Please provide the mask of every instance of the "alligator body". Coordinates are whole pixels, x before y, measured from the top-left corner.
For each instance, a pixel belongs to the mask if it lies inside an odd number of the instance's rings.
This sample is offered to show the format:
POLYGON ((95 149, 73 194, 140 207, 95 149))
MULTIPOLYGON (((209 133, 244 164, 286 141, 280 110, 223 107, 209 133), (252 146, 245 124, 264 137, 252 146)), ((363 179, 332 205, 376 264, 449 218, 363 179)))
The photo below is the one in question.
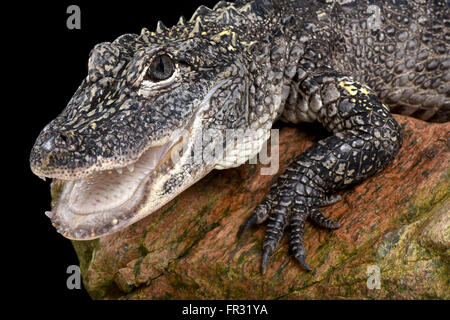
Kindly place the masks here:
POLYGON ((112 42, 98 44, 90 53, 88 74, 62 113, 43 129, 32 150, 30 160, 32 171, 39 176, 68 180, 56 205, 48 215, 59 232, 69 239, 86 240, 114 233, 152 213, 211 171, 240 165, 255 156, 269 137, 273 123, 278 120, 294 123, 319 122, 330 132, 330 136, 320 141, 298 156, 281 176, 241 230, 245 232, 251 225, 268 222, 263 247, 262 272, 266 270, 268 260, 289 225, 292 253, 303 267, 307 269, 303 239, 306 218, 323 228, 336 229, 340 224, 323 217, 320 207, 339 201, 338 191, 363 180, 386 167, 396 157, 402 141, 399 127, 389 110, 430 121, 443 122, 450 119, 449 46, 449 5, 446 1, 308 0, 256 0, 231 3, 221 1, 212 10, 201 5, 188 22, 182 17, 178 24, 169 28, 159 23, 154 33, 144 28, 140 35, 126 34, 112 42), (203 150, 223 150, 211 156, 194 161, 198 145, 203 150), (229 130, 245 134, 236 139, 222 139, 229 130))

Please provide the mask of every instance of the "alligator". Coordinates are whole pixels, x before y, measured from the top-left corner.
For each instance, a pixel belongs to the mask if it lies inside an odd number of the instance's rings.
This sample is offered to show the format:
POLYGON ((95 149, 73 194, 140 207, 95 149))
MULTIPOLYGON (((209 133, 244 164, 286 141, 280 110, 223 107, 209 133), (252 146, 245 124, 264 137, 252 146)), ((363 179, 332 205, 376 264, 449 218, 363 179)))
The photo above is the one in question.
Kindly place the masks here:
POLYGON ((159 22, 154 32, 143 28, 140 34, 125 34, 113 41, 97 44, 90 52, 87 75, 63 111, 42 130, 31 151, 30 167, 37 176, 66 180, 59 199, 51 211, 45 212, 62 236, 75 240, 88 240, 114 233, 151 214, 213 170, 235 167, 254 159, 269 138, 274 123, 290 123, 319 122, 330 134, 298 155, 273 184, 269 192, 236 234, 241 234, 257 224, 268 223, 262 247, 261 271, 265 273, 269 259, 285 233, 289 233, 291 253, 304 269, 309 270, 303 238, 306 219, 318 226, 332 230, 340 227, 339 223, 324 217, 320 208, 340 201, 339 192, 360 182, 380 171, 392 162, 402 145, 401 129, 391 113, 398 113, 436 122, 445 122, 450 119, 449 32, 450 14, 448 1, 360 0, 239 0, 233 3, 221 1, 211 9, 201 5, 188 21, 182 17, 170 28, 159 22), (213 156, 192 160, 199 148, 222 151, 213 156), (221 138, 230 130, 246 134, 230 140, 221 138))

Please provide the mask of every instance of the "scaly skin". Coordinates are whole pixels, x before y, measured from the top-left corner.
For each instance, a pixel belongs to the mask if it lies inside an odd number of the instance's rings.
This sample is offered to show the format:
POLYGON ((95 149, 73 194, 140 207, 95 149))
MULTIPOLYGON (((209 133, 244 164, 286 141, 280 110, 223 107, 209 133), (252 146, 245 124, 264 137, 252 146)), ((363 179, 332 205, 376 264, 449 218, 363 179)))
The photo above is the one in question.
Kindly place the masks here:
POLYGON ((277 182, 243 227, 241 233, 253 225, 269 221, 263 247, 262 272, 266 270, 268 261, 289 225, 293 255, 307 271, 303 241, 304 225, 308 218, 321 227, 335 230, 340 225, 323 216, 319 208, 340 200, 336 192, 361 181, 386 167, 395 157, 401 145, 400 129, 389 110, 431 121, 444 122, 450 119, 449 78, 449 7, 445 1, 395 1, 327 0, 319 1, 257 0, 232 3, 220 2, 211 10, 201 5, 189 22, 183 19, 170 29, 159 22, 155 33, 144 29, 140 35, 127 34, 112 42, 99 44, 91 51, 88 75, 63 112, 42 131, 33 148, 30 159, 31 169, 39 176, 68 180, 57 204, 48 215, 59 232, 71 239, 90 239, 116 232, 152 213, 212 170, 237 166, 254 157, 268 138, 273 123, 278 120, 296 123, 319 121, 331 134, 299 155, 277 182), (227 129, 248 130, 251 134, 226 147, 225 154, 193 163, 189 161, 199 137, 205 150, 223 146, 223 141, 218 139, 227 129), (204 137, 208 129, 217 134, 204 137))

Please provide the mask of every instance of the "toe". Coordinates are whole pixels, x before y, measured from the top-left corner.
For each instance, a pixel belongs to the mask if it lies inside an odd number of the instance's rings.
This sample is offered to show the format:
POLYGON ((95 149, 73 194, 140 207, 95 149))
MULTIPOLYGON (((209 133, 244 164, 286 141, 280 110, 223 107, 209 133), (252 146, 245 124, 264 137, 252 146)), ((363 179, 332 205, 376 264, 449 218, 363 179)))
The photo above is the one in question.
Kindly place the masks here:
POLYGON ((305 256, 295 256, 296 260, 299 262, 302 267, 308 271, 312 271, 312 268, 307 264, 305 260, 305 256))
POLYGON ((322 213, 320 209, 316 208, 310 209, 310 213, 309 218, 317 225, 321 227, 334 230, 334 229, 338 229, 341 225, 337 222, 329 219, 325 217, 322 213))

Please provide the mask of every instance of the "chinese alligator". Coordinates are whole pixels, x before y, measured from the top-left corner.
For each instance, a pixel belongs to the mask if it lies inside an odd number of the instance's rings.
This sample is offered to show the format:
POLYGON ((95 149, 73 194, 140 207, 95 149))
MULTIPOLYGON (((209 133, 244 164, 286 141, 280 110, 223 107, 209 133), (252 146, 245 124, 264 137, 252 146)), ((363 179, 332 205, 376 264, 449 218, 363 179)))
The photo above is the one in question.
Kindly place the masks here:
POLYGON ((399 127, 389 110, 429 121, 444 122, 450 119, 449 33, 450 14, 448 1, 360 0, 240 0, 233 3, 221 1, 212 9, 201 5, 188 22, 182 16, 177 25, 167 28, 160 21, 154 33, 144 28, 140 34, 124 34, 114 41, 97 44, 90 53, 87 75, 62 113, 42 130, 31 152, 30 161, 32 171, 39 176, 67 180, 57 203, 48 215, 58 231, 68 238, 78 240, 92 239, 116 232, 152 213, 214 169, 223 169, 240 165, 255 157, 269 137, 272 126, 276 120, 293 123, 320 122, 331 134, 297 156, 243 226, 241 233, 253 225, 268 222, 263 246, 262 273, 289 225, 292 254, 306 270, 311 270, 305 261, 303 237, 306 218, 319 226, 334 230, 341 225, 322 216, 320 208, 340 200, 338 191, 363 180, 386 167, 396 156, 402 143, 399 127), (197 161, 191 161, 199 144, 202 150, 223 149, 223 153, 197 161), (222 138, 228 130, 251 132, 226 144, 222 138))

